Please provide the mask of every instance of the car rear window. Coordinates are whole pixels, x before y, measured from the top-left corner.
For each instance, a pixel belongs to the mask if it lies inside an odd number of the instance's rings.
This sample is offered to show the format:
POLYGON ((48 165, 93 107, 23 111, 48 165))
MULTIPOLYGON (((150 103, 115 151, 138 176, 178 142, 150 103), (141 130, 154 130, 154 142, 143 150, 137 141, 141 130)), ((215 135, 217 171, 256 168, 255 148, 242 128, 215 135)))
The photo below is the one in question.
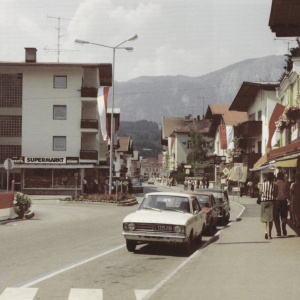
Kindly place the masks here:
POLYGON ((199 202, 202 206, 208 206, 205 204, 209 204, 209 196, 205 195, 195 195, 197 198, 199 202))

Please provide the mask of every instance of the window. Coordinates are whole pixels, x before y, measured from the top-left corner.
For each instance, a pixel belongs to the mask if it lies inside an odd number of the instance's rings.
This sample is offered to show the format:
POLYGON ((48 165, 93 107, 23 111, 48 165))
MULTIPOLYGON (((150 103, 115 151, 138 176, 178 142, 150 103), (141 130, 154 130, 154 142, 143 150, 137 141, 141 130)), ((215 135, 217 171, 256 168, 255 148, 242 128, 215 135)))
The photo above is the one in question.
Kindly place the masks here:
POLYGON ((258 121, 261 121, 262 117, 262 112, 260 109, 258 112, 258 121))
POLYGON ((17 145, 0 145, 0 161, 1 165, 7 158, 17 157, 21 156, 21 146, 17 145))
POLYGON ((249 122, 250 121, 255 121, 255 113, 254 113, 250 115, 248 117, 249 122))
POLYGON ((22 107, 22 75, 23 74, 20 73, 16 74, 0 74, 0 107, 22 107))
POLYGON ((65 105, 54 105, 53 108, 53 119, 57 119, 64 120, 66 119, 66 113, 67 109, 65 105))
POLYGON ((67 76, 54 76, 54 88, 67 88, 67 76))
POLYGON ((55 136, 57 137, 53 137, 53 150, 58 151, 65 151, 66 149, 66 137, 61 137, 55 136))
POLYGON ((189 149, 191 148, 192 144, 192 143, 189 139, 186 143, 186 148, 189 149))
POLYGON ((13 137, 22 136, 22 116, 0 116, 0 136, 6 136, 13 137))

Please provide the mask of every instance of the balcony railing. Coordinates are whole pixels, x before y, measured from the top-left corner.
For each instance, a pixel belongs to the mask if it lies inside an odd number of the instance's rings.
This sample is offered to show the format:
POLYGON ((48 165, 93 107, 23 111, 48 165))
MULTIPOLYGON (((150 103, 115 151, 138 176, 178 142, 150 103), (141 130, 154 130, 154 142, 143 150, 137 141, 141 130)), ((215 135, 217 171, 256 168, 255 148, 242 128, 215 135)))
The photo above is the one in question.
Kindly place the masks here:
POLYGON ((96 119, 81 119, 81 128, 84 129, 98 129, 98 120, 96 119))
POLYGON ((97 92, 98 92, 97 88, 86 88, 82 87, 81 90, 81 97, 97 98, 97 92))
POLYGON ((262 135, 262 121, 248 121, 241 123, 239 126, 235 127, 234 132, 235 136, 252 137, 258 135, 262 135))
POLYGON ((98 162, 98 151, 94 150, 81 150, 80 153, 80 159, 83 160, 97 160, 98 162))

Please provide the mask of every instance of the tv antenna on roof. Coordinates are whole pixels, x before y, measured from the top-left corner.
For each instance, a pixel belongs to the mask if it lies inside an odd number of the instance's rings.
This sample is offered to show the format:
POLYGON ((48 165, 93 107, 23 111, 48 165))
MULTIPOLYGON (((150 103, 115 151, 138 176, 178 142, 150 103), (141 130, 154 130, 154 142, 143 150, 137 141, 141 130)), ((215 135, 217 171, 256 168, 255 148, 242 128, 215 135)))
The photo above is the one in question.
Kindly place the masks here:
POLYGON ((289 44, 296 41, 297 40, 292 39, 286 39, 274 38, 274 40, 278 40, 283 41, 283 42, 288 44, 288 55, 289 53, 289 49, 290 51, 289 44))
POLYGON ((47 18, 57 19, 58 21, 58 27, 56 28, 58 32, 58 38, 57 49, 51 49, 47 47, 49 46, 44 47, 44 50, 50 52, 57 52, 57 62, 59 62, 59 60, 60 52, 75 51, 79 51, 77 50, 73 50, 61 49, 60 46, 60 38, 65 35, 61 35, 60 33, 61 29, 60 24, 60 20, 64 20, 75 21, 75 20, 63 18, 58 17, 54 17, 47 15, 47 18))

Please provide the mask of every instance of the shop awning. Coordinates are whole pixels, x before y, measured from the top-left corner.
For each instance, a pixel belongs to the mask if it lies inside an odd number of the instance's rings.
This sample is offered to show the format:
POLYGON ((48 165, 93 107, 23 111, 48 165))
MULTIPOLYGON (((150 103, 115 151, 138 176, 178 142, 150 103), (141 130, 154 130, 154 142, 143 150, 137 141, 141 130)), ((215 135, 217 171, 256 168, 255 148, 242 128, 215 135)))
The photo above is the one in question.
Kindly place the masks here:
POLYGON ((256 169, 250 169, 250 171, 269 171, 274 169, 274 164, 266 164, 268 165, 261 166, 256 169))
POLYGON ((275 163, 276 168, 277 167, 288 167, 292 168, 293 167, 297 167, 297 163, 298 159, 290 159, 292 160, 278 161, 275 163))
POLYGON ((244 166, 243 169, 242 175, 241 173, 240 176, 235 172, 234 168, 231 169, 228 176, 228 180, 235 181, 246 182, 247 174, 248 167, 244 166))

